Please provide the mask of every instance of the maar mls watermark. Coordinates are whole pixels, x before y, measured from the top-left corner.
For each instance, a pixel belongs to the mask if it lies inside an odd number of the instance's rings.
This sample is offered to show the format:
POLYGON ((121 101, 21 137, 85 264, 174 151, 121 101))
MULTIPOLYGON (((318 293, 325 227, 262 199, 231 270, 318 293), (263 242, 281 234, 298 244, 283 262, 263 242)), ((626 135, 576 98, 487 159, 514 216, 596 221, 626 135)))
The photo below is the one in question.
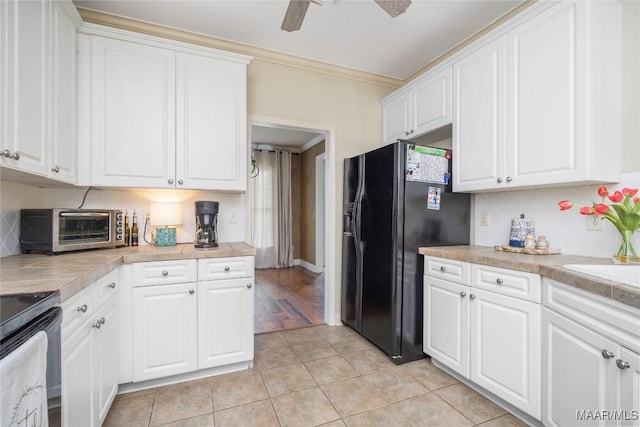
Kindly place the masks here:
POLYGON ((639 419, 640 415, 639 410, 627 410, 624 409, 620 410, 576 410, 576 421, 599 421, 603 420, 610 421, 635 421, 639 419))

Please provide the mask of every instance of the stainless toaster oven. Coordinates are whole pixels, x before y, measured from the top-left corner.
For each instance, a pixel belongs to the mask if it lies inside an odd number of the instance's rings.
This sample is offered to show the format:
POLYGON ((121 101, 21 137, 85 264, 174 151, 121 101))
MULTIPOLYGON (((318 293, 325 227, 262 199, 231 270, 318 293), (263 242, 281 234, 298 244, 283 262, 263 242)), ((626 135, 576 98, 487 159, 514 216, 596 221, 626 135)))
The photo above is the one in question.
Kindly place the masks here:
POLYGON ((45 252, 49 254, 99 248, 112 248, 124 246, 124 215, 122 210, 52 209, 21 209, 20 214, 20 246, 23 253, 28 253, 32 251, 45 252))

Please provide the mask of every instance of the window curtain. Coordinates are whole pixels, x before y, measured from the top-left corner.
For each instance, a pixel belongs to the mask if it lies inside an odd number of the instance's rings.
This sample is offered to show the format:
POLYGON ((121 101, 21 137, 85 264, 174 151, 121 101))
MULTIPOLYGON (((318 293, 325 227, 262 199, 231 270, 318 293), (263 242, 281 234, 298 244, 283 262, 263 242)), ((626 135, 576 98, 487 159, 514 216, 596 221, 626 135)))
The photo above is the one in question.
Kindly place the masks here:
POLYGON ((292 215, 291 196, 291 153, 286 151, 257 151, 253 154, 261 172, 252 180, 253 200, 253 227, 252 244, 256 248, 255 267, 259 269, 289 267, 293 265, 292 215))

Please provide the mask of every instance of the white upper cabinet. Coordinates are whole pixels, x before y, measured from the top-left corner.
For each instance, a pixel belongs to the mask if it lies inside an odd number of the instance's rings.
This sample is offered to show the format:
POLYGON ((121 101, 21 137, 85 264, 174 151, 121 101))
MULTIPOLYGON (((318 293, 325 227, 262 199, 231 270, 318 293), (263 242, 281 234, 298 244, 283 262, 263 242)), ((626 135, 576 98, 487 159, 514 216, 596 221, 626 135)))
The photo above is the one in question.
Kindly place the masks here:
POLYGON ((76 134, 75 108, 76 66, 76 28, 81 20, 71 2, 59 1, 5 1, 0 3, 0 32, 4 41, 0 62, 1 87, 3 95, 0 121, 2 134, 0 140, 0 165, 32 174, 74 183, 76 179, 75 156, 76 134))
POLYGON ((91 42, 91 158, 91 185, 143 187, 172 187, 175 176, 175 127, 175 53, 169 50, 120 40, 94 36, 91 42))
POLYGON ((426 74, 389 98, 382 100, 383 139, 386 144, 395 142, 398 138, 405 139, 414 138, 451 123, 451 66, 443 70, 426 74))
POLYGON ((80 103, 92 106, 87 119, 80 122, 81 158, 91 160, 79 176, 82 184, 102 186, 147 188, 172 188, 245 191, 247 183, 246 92, 246 67, 250 58, 154 37, 93 25, 84 25, 83 31, 88 34, 81 42, 81 69, 90 76, 80 81, 80 103))
POLYGON ((618 181, 621 153, 620 117, 620 2, 561 2, 551 6, 543 4, 540 9, 518 18, 489 42, 483 40, 454 62, 454 121, 453 144, 456 162, 453 186, 455 191, 474 191, 568 184, 579 184, 618 181))

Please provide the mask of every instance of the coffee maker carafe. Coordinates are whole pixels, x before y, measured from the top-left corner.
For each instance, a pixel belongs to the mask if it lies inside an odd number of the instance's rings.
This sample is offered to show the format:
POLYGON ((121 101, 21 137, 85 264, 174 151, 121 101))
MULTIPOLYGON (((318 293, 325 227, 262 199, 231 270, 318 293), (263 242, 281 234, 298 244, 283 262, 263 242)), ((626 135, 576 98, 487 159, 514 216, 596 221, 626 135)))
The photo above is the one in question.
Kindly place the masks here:
POLYGON ((219 202, 215 201, 195 201, 196 221, 196 227, 195 248, 211 248, 218 247, 217 222, 219 202))

